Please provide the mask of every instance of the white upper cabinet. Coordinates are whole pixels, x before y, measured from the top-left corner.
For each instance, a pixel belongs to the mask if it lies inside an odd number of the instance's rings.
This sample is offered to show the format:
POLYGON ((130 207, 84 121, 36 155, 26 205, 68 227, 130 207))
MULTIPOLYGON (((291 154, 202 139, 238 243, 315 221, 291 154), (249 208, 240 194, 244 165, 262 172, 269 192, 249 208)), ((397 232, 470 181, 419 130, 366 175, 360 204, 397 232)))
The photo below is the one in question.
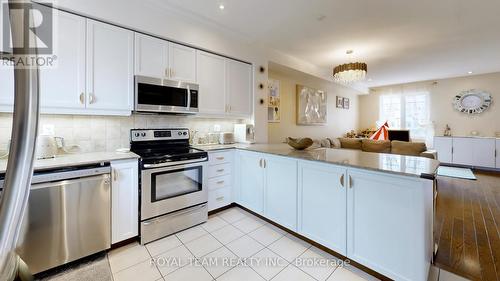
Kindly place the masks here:
POLYGON ((253 82, 252 65, 229 59, 226 62, 226 69, 227 101, 227 111, 229 115, 247 117, 252 115, 253 106, 252 89, 253 82))
POLYGON ((133 79, 134 33, 125 29, 91 20, 87 20, 87 107, 92 109, 112 111, 121 111, 130 113, 133 108, 133 100, 134 94, 133 79))
POLYGON ((85 88, 85 62, 86 19, 72 14, 59 11, 57 20, 58 24, 57 33, 54 37, 54 48, 54 53, 57 57, 56 65, 52 67, 41 67, 39 72, 40 78, 40 101, 41 111, 45 113, 72 112, 72 110, 84 110, 86 101, 85 88))
POLYGON ((197 51, 197 76, 200 89, 199 106, 200 113, 217 114, 225 114, 226 106, 225 63, 225 58, 220 56, 201 51, 197 51))
POLYGON ((191 82, 196 82, 196 50, 192 48, 160 39, 151 36, 135 33, 135 74, 137 75, 161 78, 191 82))
POLYGON ((14 94, 14 72, 13 67, 9 66, 0 65, 0 112, 13 112, 14 94))
POLYGON ((173 43, 169 43, 169 57, 170 79, 191 82, 196 82, 196 50, 192 48, 177 44, 173 43))
POLYGON ((162 78, 168 78, 169 73, 168 64, 168 52, 169 42, 164 40, 149 36, 138 33, 135 33, 135 74, 137 75, 162 78))

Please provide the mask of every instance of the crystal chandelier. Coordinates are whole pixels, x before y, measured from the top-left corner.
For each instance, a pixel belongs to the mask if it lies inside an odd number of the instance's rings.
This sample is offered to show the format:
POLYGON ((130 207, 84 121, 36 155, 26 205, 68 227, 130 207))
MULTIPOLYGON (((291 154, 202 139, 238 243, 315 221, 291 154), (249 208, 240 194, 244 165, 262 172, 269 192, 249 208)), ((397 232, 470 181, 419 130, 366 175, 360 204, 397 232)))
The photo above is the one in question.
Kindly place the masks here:
MULTIPOLYGON (((336 81, 345 84, 349 84, 355 82, 360 81, 365 79, 367 74, 367 63, 356 62, 354 63, 343 64, 334 68, 333 72, 333 76, 336 81)), ((347 55, 352 55, 353 51, 348 49, 347 55)))

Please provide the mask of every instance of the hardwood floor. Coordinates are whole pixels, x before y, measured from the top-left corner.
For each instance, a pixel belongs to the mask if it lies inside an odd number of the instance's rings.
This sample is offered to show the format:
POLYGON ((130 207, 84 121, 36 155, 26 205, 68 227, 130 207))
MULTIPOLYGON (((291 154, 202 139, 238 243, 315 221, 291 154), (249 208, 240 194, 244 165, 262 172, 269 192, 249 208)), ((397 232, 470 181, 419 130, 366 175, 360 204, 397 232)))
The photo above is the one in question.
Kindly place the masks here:
POLYGON ((439 248, 435 262, 437 266, 473 280, 500 281, 500 238, 499 234, 500 228, 500 173, 490 173, 474 171, 474 173, 479 180, 475 181, 442 177, 438 177, 438 193, 435 226, 435 238, 439 243, 439 248))

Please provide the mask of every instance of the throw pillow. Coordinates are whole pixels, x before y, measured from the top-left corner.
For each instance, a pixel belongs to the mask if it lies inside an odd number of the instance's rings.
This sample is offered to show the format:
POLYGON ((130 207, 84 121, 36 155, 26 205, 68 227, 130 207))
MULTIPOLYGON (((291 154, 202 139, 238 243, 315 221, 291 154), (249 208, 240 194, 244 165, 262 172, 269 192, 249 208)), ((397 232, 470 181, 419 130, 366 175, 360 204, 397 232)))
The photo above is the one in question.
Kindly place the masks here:
POLYGON ((362 142, 362 150, 368 152, 389 153, 391 152, 391 141, 387 140, 381 140, 363 139, 362 142))
POLYGON ((391 153, 395 154, 408 155, 416 156, 420 156, 421 153, 426 151, 427 150, 426 145, 425 143, 419 142, 410 142, 396 141, 392 141, 391 146, 391 153))
POLYGON ((362 150, 362 139, 350 138, 340 138, 339 141, 340 139, 341 148, 354 149, 362 150))

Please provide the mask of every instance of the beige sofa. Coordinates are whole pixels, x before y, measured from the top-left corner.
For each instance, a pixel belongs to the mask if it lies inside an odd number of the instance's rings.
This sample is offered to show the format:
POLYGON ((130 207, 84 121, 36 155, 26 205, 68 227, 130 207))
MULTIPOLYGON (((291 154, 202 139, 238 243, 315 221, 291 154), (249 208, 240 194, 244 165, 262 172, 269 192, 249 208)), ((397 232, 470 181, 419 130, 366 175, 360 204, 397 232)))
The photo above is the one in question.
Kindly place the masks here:
POLYGON ((352 138, 336 138, 332 139, 328 138, 319 141, 320 146, 325 147, 348 149, 355 149, 368 152, 387 153, 403 155, 417 156, 429 158, 433 159, 437 159, 437 152, 432 150, 427 150, 425 143, 421 142, 388 141, 381 141, 368 139, 352 138))

